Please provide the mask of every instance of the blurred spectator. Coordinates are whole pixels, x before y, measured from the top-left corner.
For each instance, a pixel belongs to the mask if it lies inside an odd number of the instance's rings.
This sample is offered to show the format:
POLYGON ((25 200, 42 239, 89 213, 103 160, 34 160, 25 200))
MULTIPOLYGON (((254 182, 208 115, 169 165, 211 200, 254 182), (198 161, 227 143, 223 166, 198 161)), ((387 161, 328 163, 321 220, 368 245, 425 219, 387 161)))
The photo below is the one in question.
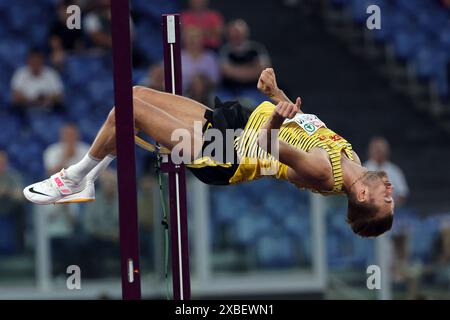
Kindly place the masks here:
POLYGON ((181 13, 182 23, 185 28, 192 26, 199 28, 203 31, 204 36, 203 43, 206 48, 214 50, 218 50, 221 46, 224 23, 222 15, 216 11, 208 8, 208 0, 189 0, 189 9, 181 13))
POLYGON ((83 229, 88 237, 86 245, 85 255, 83 257, 84 269, 90 277, 102 276, 106 275, 100 266, 106 265, 105 259, 118 259, 119 255, 119 222, 116 174, 114 170, 108 169, 100 175, 96 192, 96 201, 87 205, 83 218, 83 229))
POLYGON ((190 86, 193 79, 196 75, 201 74, 203 75, 214 85, 218 83, 220 75, 218 62, 214 54, 203 47, 203 34, 200 28, 192 27, 186 27, 183 32, 183 41, 184 47, 181 54, 182 66, 183 87, 186 88, 190 86))
POLYGON ((427 272, 429 276, 431 276, 434 283, 443 285, 448 288, 450 284, 450 225, 447 220, 441 223, 440 229, 434 241, 431 249, 432 259, 431 264, 428 268, 427 272))
POLYGON ((80 141, 80 136, 78 128, 75 124, 68 123, 61 128, 60 133, 60 142, 52 145, 47 148, 44 153, 44 161, 47 172, 50 175, 58 172, 61 168, 65 168, 81 160, 88 151, 89 149, 89 145, 80 141))
POLYGON ((141 85, 150 88, 161 91, 165 91, 164 87, 164 68, 162 63, 157 63, 152 65, 149 69, 149 71, 147 77, 142 80, 141 85))
POLYGON ((418 293, 420 280, 422 273, 422 268, 420 263, 413 262, 411 257, 410 246, 411 243, 409 233, 405 232, 394 234, 391 236, 393 250, 392 273, 392 281, 395 286, 406 286, 407 298, 412 299, 416 297, 418 293))
POLYGON ((406 180, 402 171, 398 166, 389 161, 390 155, 390 149, 388 141, 381 137, 373 137, 369 144, 369 153, 368 151, 369 159, 363 164, 368 170, 377 171, 385 171, 387 174, 393 186, 393 197, 397 206, 402 205, 406 200, 409 193, 409 189, 406 180))
POLYGON ((450 10, 450 0, 439 0, 440 4, 445 8, 449 10, 450 10))
POLYGON ((83 224, 84 230, 97 241, 102 242, 117 244, 119 233, 117 189, 117 181, 115 171, 111 169, 108 169, 101 173, 98 182, 98 187, 96 191, 96 200, 87 206, 84 213, 83 224))
POLYGON ((63 0, 58 3, 56 7, 56 19, 51 27, 50 32, 49 43, 51 51, 51 56, 50 58, 53 65, 58 68, 62 68, 64 60, 67 54, 81 49, 83 45, 82 41, 83 39, 82 31, 79 29, 71 29, 67 28, 67 8, 72 5, 76 4, 76 1, 72 0, 63 0))
MULTIPOLYGON (((87 14, 84 20, 84 29, 93 48, 103 53, 109 52, 112 48, 111 25, 111 19, 110 0, 96 0, 93 5, 89 6, 93 9, 87 14)), ((130 25, 131 39, 133 43, 132 54, 132 59, 133 67, 139 68, 147 64, 147 59, 139 49, 138 47, 134 46, 134 23, 130 15, 130 25)))
POLYGON ((144 261, 148 263, 148 268, 153 269, 154 255, 154 226, 155 204, 153 200, 158 191, 156 186, 154 175, 146 174, 142 176, 139 182, 138 197, 139 229, 140 243, 140 247, 142 255, 144 261))
POLYGON ((202 74, 198 74, 193 77, 190 85, 187 89, 186 94, 188 97, 205 105, 208 106, 212 105, 212 92, 213 86, 210 80, 202 74))
POLYGON ((62 109, 63 91, 63 84, 59 75, 55 70, 44 65, 44 55, 42 51, 38 49, 31 49, 28 55, 27 65, 16 70, 13 75, 11 83, 12 91, 12 99, 17 111, 24 115, 28 108, 36 107, 50 111, 58 111, 62 109))
POLYGON ((109 0, 95 0, 95 6, 90 13, 87 14, 84 20, 84 29, 88 36, 93 46, 98 49, 103 50, 109 51, 112 47, 111 28, 111 23, 110 4, 109 0))
MULTIPOLYGON (((78 221, 79 207, 76 203, 67 205, 53 206, 43 206, 42 209, 47 216, 47 223, 48 232, 51 242, 52 254, 55 274, 65 274, 66 267, 75 261, 79 261, 76 258, 79 253, 80 247, 77 242, 75 230, 79 227, 79 219, 78 221)), ((88 145, 79 141, 79 132, 77 126, 69 123, 62 127, 60 131, 60 141, 48 147, 44 152, 44 165, 48 175, 58 172, 61 168, 65 168, 81 160, 89 149, 88 145)))
POLYGON ((242 20, 235 20, 229 23, 227 30, 227 42, 221 50, 220 55, 223 78, 223 85, 228 89, 233 90, 242 87, 247 87, 254 88, 262 70, 271 65, 270 58, 265 48, 262 44, 249 40, 249 29, 247 23, 242 20))
POLYGON ((11 219, 13 222, 15 230, 16 239, 14 239, 15 245, 15 249, 23 249, 25 230, 25 213, 22 192, 22 178, 19 173, 9 167, 8 160, 8 154, 4 151, 0 150, 0 204, 1 202, 0 211, 0 218, 4 218, 11 219))

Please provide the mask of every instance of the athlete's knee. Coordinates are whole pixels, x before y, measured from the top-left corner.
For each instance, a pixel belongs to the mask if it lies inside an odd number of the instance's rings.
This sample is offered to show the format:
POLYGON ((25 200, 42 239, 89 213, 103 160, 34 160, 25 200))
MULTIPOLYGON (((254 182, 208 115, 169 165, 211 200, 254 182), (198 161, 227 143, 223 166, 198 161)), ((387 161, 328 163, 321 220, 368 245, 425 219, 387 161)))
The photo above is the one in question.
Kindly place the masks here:
POLYGON ((150 88, 138 85, 134 86, 133 87, 133 96, 139 98, 143 99, 143 98, 147 99, 151 99, 151 98, 156 96, 161 93, 160 91, 150 88))
POLYGON ((142 98, 145 96, 147 98, 152 96, 153 95, 158 93, 158 91, 150 88, 138 85, 134 86, 133 87, 133 97, 142 98))
POLYGON ((108 115, 107 119, 107 123, 114 126, 115 124, 115 107, 113 107, 108 115))
POLYGON ((138 85, 134 86, 133 87, 133 97, 137 97, 141 96, 141 95, 145 88, 146 89, 145 87, 138 85))
POLYGON ((133 109, 135 124, 137 125, 142 120, 145 115, 145 109, 146 107, 141 99, 137 97, 133 97, 133 109))

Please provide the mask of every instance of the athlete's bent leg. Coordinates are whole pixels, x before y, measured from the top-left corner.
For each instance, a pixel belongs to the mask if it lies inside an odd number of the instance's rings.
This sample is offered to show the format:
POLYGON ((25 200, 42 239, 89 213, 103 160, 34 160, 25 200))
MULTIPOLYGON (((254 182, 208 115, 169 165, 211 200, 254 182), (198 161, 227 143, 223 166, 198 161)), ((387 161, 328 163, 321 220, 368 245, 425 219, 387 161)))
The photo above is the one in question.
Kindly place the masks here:
MULTIPOLYGON (((178 111, 169 104, 158 107, 152 104, 149 98, 142 96, 143 99, 134 96, 133 105, 136 130, 141 130, 170 149, 179 143, 181 139, 172 139, 172 132, 182 129, 189 137, 190 146, 197 146, 197 149, 189 148, 187 157, 192 161, 200 151, 202 142, 201 129, 205 122, 204 115, 206 107, 200 104, 192 104, 192 100, 177 96, 177 101, 182 102, 185 107, 182 111, 178 111), (199 123, 195 126, 195 122, 199 123)), ((76 194, 80 193, 87 187, 94 187, 86 181, 86 175, 96 167, 100 165, 105 169, 112 159, 103 160, 106 156, 115 154, 115 112, 113 108, 95 139, 87 155, 78 163, 44 181, 32 185, 24 189, 24 194, 27 199, 38 204, 46 204, 59 202, 63 199, 73 195, 77 201, 76 194)), ((91 176, 98 176, 99 169, 97 173, 91 176)), ((173 96, 168 94, 169 98, 173 96)))

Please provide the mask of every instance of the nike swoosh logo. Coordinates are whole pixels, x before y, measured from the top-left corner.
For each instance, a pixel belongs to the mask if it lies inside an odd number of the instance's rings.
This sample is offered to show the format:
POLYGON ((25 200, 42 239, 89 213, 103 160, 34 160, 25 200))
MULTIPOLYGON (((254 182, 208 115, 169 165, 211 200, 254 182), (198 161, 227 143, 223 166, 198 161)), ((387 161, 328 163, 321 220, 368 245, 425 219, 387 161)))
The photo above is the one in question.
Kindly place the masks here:
POLYGON ((43 195, 49 197, 51 196, 48 195, 34 190, 34 187, 30 187, 32 188, 29 188, 29 190, 31 193, 43 195))

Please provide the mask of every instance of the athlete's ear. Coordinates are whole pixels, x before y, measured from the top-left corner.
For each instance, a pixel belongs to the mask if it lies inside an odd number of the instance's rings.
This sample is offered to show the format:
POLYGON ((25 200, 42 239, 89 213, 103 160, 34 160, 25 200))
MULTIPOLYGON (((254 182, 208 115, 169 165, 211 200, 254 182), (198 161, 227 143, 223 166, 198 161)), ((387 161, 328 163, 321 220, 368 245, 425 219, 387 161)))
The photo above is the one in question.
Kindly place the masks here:
POLYGON ((359 202, 364 202, 367 198, 368 194, 368 190, 367 186, 363 185, 357 189, 356 192, 356 197, 359 202))

